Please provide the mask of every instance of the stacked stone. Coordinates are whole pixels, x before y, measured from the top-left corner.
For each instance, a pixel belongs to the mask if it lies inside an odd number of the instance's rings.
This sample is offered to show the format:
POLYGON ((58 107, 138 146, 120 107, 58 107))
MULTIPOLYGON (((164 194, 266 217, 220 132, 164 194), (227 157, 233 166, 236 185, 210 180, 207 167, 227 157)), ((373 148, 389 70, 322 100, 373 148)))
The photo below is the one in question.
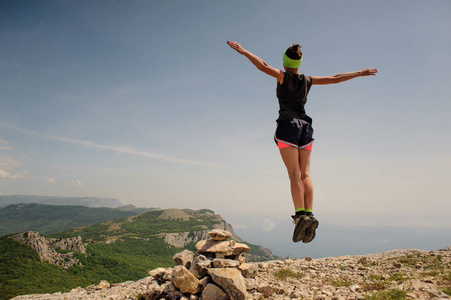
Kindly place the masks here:
POLYGON ((257 265, 247 263, 244 252, 245 253, 251 250, 248 246, 229 239, 233 236, 230 232, 218 229, 215 229, 209 232, 210 239, 199 241, 195 246, 197 253, 186 250, 176 254, 173 258, 176 266, 172 269, 159 268, 148 273, 156 279, 153 287, 149 286, 148 292, 143 295, 143 299, 149 300, 160 299, 170 300, 174 299, 187 300, 244 300, 248 298, 246 287, 249 283, 246 281, 253 281, 257 273, 257 265))

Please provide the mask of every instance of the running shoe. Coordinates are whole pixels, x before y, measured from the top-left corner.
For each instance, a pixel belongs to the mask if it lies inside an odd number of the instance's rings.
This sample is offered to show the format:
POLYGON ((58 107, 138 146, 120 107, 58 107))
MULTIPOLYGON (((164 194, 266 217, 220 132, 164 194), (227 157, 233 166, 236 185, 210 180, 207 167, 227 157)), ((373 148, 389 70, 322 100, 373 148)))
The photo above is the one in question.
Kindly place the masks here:
POLYGON ((308 216, 304 215, 299 216, 293 215, 292 218, 293 218, 293 222, 295 226, 292 238, 293 242, 298 242, 304 239, 305 238, 306 230, 311 226, 312 222, 312 221, 308 216))
POLYGON ((315 218, 313 216, 309 216, 309 217, 311 220, 311 225, 307 228, 303 239, 302 240, 303 243, 308 243, 312 241, 315 238, 316 234, 316 230, 319 225, 319 221, 315 218))

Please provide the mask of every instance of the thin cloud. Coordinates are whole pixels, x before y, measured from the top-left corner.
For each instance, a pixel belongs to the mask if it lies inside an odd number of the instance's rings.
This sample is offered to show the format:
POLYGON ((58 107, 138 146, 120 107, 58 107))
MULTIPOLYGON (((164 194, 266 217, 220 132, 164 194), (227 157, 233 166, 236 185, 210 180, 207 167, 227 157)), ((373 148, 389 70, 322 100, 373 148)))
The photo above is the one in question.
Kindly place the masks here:
POLYGON ((0 178, 9 179, 22 179, 26 178, 26 172, 24 171, 21 172, 16 174, 12 174, 9 172, 5 170, 0 169, 0 178))
POLYGON ((0 140, 0 150, 11 150, 14 149, 10 146, 8 141, 1 139, 0 140))
POLYGON ((51 184, 55 184, 56 182, 57 181, 53 178, 47 178, 49 179, 45 180, 45 182, 51 184))
POLYGON ((14 158, 6 156, 0 154, 0 178, 9 179, 22 179, 26 178, 27 173, 26 171, 22 171, 18 172, 17 169, 21 167, 23 163, 17 162, 14 158), (15 174, 12 172, 16 172, 15 174))
POLYGON ((122 146, 114 146, 98 144, 90 141, 74 139, 63 137, 44 134, 34 131, 4 124, 0 124, 0 127, 2 127, 13 130, 18 131, 22 133, 40 137, 42 138, 51 139, 61 142, 79 146, 91 149, 95 149, 105 151, 110 151, 118 153, 139 156, 153 159, 157 159, 171 162, 184 164, 191 165, 195 165, 207 167, 224 167, 220 164, 208 163, 200 161, 185 159, 180 158, 137 149, 132 147, 122 146))
POLYGON ((73 186, 80 187, 84 185, 84 183, 78 179, 75 179, 77 180, 71 182, 72 187, 73 186))
POLYGON ((267 218, 265 219, 261 222, 261 227, 263 231, 269 231, 275 228, 276 226, 275 224, 271 219, 267 218))

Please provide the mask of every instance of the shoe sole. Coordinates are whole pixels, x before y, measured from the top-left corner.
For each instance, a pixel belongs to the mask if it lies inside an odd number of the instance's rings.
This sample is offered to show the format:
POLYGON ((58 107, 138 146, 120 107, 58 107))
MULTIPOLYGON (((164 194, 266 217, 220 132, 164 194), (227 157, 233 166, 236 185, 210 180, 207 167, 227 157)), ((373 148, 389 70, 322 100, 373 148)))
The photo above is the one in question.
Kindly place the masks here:
POLYGON ((296 225, 293 233, 293 237, 292 239, 295 243, 300 241, 305 237, 306 229, 311 226, 312 222, 311 219, 308 219, 303 222, 299 221, 296 225))
POLYGON ((303 239, 302 240, 303 243, 308 243, 312 241, 315 238, 316 234, 316 229, 318 228, 319 224, 318 220, 315 219, 315 221, 313 221, 312 220, 311 227, 306 230, 306 233, 303 239))

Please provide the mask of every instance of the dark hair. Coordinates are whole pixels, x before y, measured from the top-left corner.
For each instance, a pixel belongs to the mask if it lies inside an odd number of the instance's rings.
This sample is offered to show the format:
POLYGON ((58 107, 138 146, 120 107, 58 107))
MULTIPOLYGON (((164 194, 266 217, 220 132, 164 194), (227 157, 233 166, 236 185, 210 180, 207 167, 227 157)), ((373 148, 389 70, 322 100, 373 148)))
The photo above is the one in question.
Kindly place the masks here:
POLYGON ((302 58, 302 52, 300 48, 302 48, 302 46, 298 44, 293 43, 291 47, 288 48, 285 52, 285 53, 290 59, 299 60, 302 58))

